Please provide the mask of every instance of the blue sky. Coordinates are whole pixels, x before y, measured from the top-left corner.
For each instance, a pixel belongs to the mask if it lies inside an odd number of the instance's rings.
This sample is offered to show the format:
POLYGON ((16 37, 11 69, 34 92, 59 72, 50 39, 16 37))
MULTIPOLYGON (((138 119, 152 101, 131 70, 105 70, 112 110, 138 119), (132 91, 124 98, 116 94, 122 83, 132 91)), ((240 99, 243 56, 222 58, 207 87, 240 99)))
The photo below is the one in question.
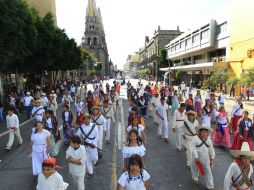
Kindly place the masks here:
MULTIPOLYGON (((143 47, 145 38, 147 35, 151 38, 155 30, 160 25, 162 29, 176 29, 178 25, 183 32, 196 26, 200 23, 206 22, 210 19, 223 17, 228 14, 232 0, 96 0, 97 6, 101 8, 109 54, 113 62, 118 65, 119 68, 122 68, 128 55, 139 50, 139 48, 143 47)), ((85 17, 88 0, 56 0, 57 22, 59 27, 65 30, 69 37, 74 38, 79 45, 85 28, 85 17)))

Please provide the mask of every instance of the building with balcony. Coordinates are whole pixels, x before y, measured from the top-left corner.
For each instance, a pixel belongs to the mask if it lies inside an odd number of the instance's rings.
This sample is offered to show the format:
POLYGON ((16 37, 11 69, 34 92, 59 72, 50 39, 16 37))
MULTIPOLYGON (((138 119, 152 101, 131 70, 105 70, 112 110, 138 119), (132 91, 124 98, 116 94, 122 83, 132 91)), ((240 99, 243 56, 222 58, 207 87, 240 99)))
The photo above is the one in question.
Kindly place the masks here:
POLYGON ((154 78, 157 78, 158 74, 159 64, 158 59, 160 54, 160 50, 165 47, 165 45, 178 36, 182 34, 183 33, 179 31, 179 27, 177 27, 177 30, 162 30, 159 25, 157 31, 156 29, 153 36, 150 40, 148 36, 145 37, 145 42, 144 47, 140 48, 139 51, 139 58, 140 56, 139 65, 139 69, 149 68, 150 72, 150 76, 154 78))
POLYGON ((167 55, 170 62, 170 68, 165 68, 160 70, 166 71, 170 71, 170 73, 182 72, 184 78, 182 79, 186 82, 192 80, 196 84, 203 81, 209 77, 213 69, 223 69, 227 72, 229 60, 229 44, 230 40, 229 25, 228 19, 224 19, 218 20, 211 19, 211 20, 198 27, 192 29, 184 33, 176 38, 166 45, 167 55))

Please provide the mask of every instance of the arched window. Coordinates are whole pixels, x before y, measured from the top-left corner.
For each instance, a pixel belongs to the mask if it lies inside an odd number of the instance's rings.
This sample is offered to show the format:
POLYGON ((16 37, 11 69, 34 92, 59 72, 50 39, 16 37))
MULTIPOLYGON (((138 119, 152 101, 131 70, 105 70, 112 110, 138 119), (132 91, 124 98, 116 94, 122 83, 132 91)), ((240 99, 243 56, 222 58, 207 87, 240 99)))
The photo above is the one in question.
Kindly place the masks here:
POLYGON ((95 36, 93 39, 93 44, 96 45, 97 45, 97 38, 95 36))
POLYGON ((87 45, 91 45, 91 38, 88 38, 87 41, 87 45))

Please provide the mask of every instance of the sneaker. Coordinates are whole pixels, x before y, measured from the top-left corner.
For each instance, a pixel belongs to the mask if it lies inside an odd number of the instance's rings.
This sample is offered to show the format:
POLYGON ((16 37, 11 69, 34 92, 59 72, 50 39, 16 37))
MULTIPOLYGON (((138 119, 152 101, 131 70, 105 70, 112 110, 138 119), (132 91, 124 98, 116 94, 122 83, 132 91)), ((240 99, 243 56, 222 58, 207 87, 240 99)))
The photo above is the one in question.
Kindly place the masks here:
POLYGON ((12 149, 8 147, 7 147, 3 150, 10 151, 12 149))

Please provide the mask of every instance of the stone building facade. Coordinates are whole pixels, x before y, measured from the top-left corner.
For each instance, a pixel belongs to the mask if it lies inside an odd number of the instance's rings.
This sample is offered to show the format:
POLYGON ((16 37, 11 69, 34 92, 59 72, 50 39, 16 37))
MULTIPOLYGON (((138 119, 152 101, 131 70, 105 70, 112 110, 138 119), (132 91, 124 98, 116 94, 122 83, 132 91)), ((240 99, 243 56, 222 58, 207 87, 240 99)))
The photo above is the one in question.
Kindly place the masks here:
POLYGON ((139 69, 149 68, 150 76, 150 77, 154 78, 158 78, 159 63, 158 59, 159 61, 160 50, 166 46, 169 42, 181 34, 183 33, 179 31, 179 27, 177 27, 177 30, 162 30, 159 25, 158 28, 154 33, 153 37, 150 40, 148 36, 145 37, 145 44, 143 48, 140 48, 139 53, 140 57, 139 64, 139 69))
POLYGON ((98 70, 98 74, 102 76, 109 75, 111 74, 111 68, 109 62, 109 57, 108 52, 105 35, 100 8, 98 8, 97 9, 95 0, 88 0, 88 4, 87 8, 86 15, 85 29, 84 36, 82 39, 82 47, 92 53, 96 59, 96 63, 95 66, 100 68, 102 69, 98 70))

